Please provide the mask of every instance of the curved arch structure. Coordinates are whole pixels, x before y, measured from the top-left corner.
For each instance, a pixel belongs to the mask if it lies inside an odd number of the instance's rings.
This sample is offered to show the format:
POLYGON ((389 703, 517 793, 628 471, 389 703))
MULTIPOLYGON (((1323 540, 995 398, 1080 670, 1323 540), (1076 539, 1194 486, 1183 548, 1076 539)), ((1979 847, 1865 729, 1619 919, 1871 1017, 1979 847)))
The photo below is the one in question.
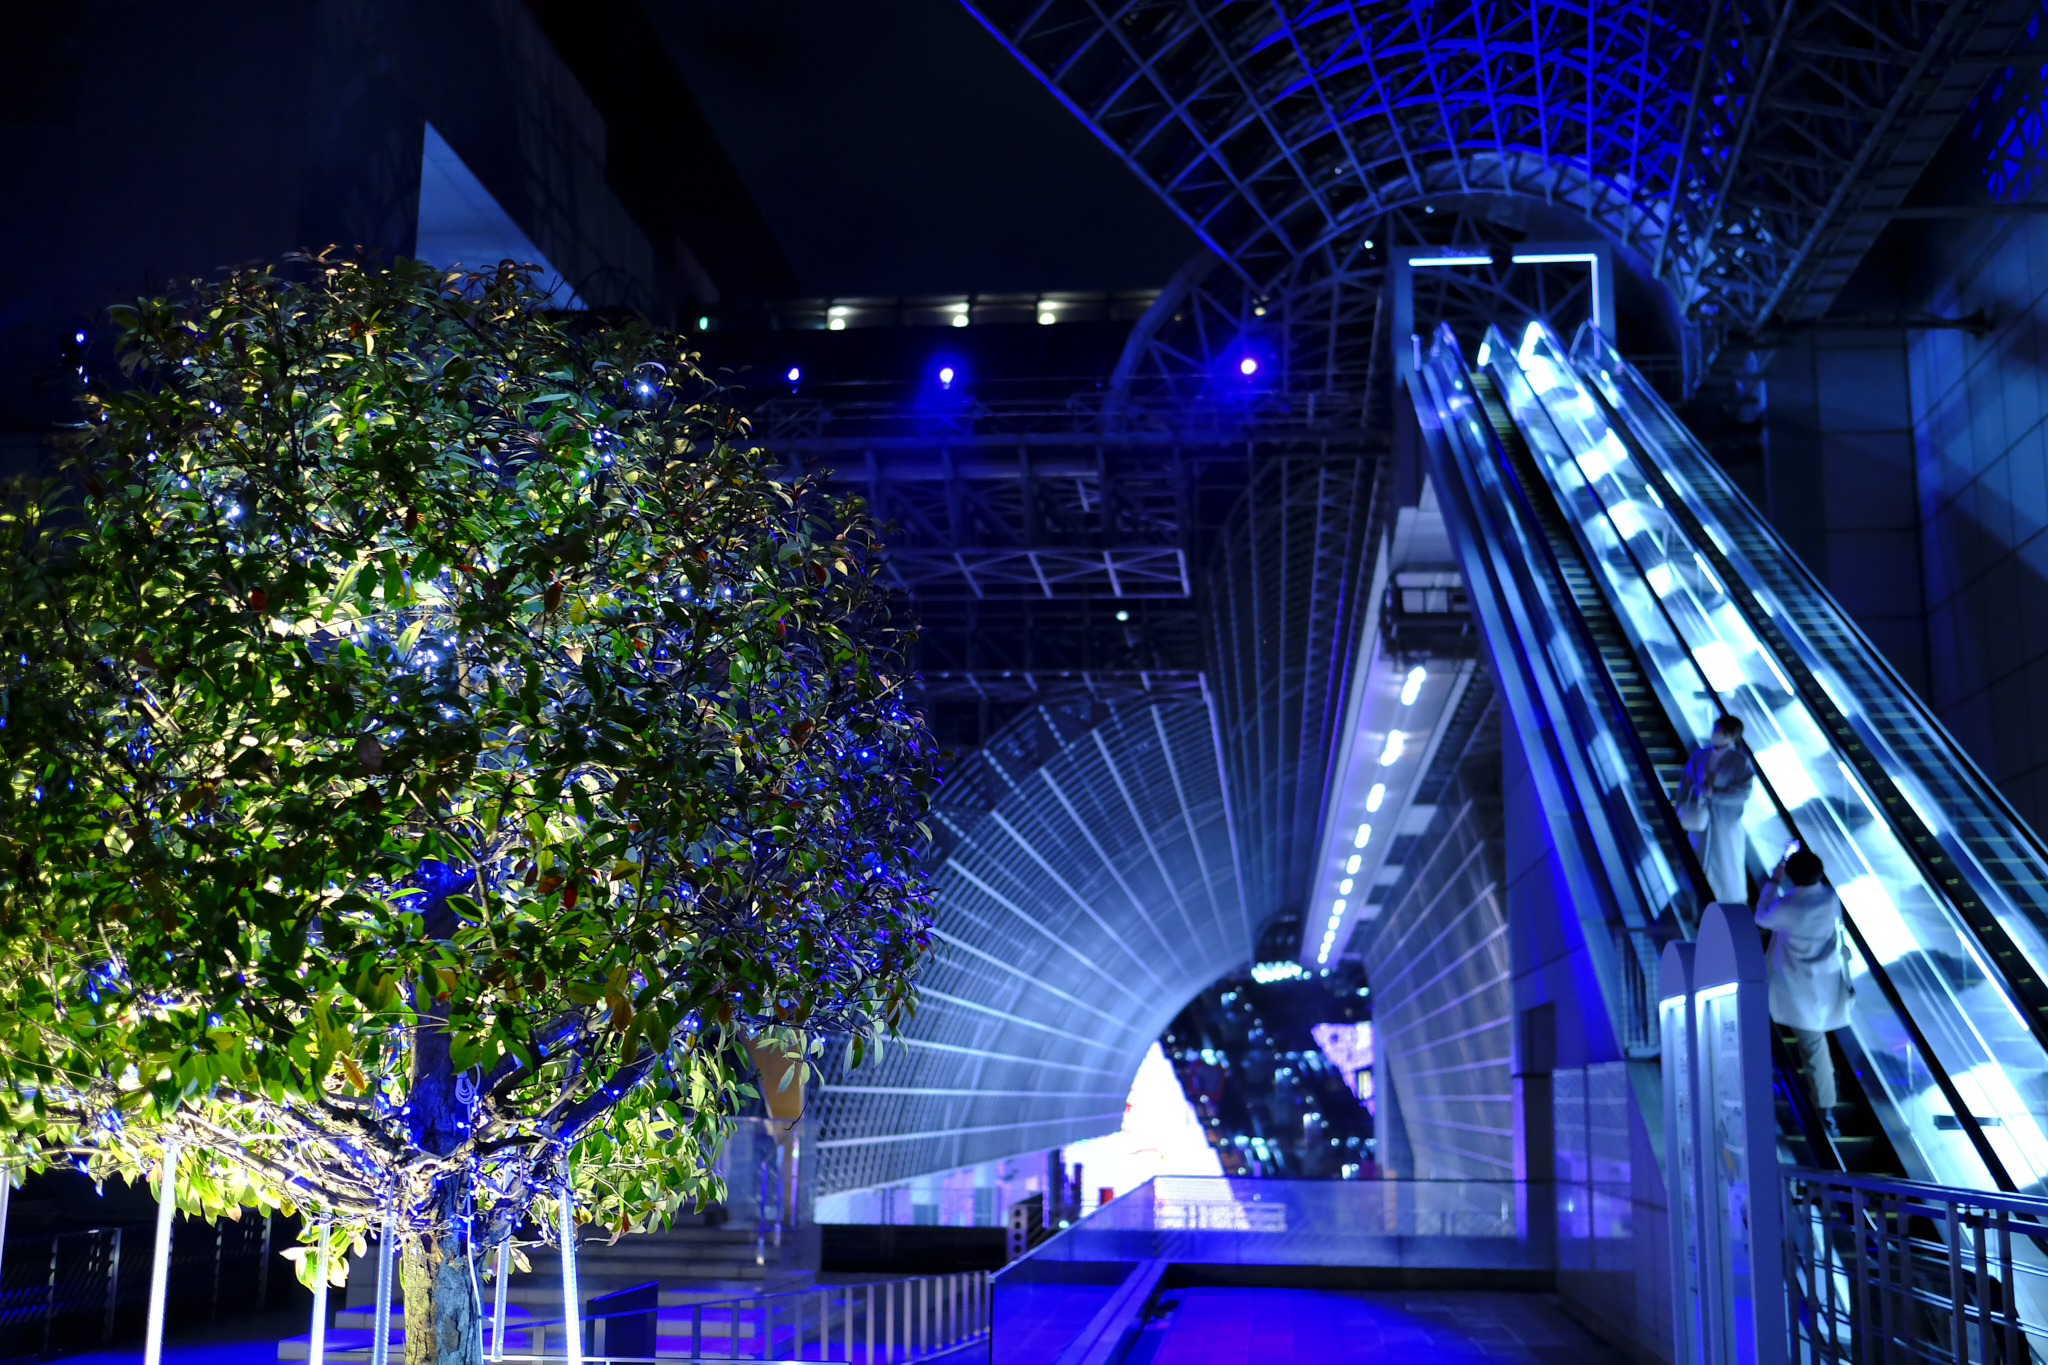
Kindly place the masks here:
MULTIPOLYGON (((903 1046, 857 1070, 835 1049, 817 1105, 821 1190, 840 1192, 1058 1144, 1113 1128, 1141 1054, 1184 1000, 1250 957, 1261 923, 1300 905, 1382 517, 1388 333, 1379 281, 1387 242, 1449 244, 1500 234, 1520 204, 1589 221, 1716 347, 1780 320, 1819 316, 1975 91, 1980 73, 2019 39, 2039 0, 1694 0, 1268 4, 1239 0, 970 0, 979 18, 1199 233, 1211 254, 1189 264, 1135 332, 1099 419, 1105 434, 1165 406, 1218 424, 1291 431, 1284 446, 1245 438, 1245 499, 1209 562, 1197 604, 1206 660, 1199 686, 1050 701, 1011 724, 954 776, 937 806, 940 953, 903 1046)), ((1459 282, 1482 313, 1490 290, 1528 302, 1517 280, 1459 282)))
POLYGON ((1516 195, 1569 205, 1623 249, 1642 253, 1690 316, 1713 333, 1756 331, 1769 319, 1818 317, 1913 184, 1994 62, 2021 40, 2035 7, 2020 0, 1875 0, 1854 6, 1821 0, 1602 0, 1496 5, 1460 0, 1371 3, 1256 4, 1235 0, 970 0, 970 8, 1254 289, 1269 293, 1302 269, 1335 274, 1364 237, 1387 238, 1386 217, 1449 196, 1516 195))
POLYGON ((1251 956, 1251 927, 1211 710, 1198 692, 1166 694, 1157 702, 1072 699, 1022 715, 950 778, 935 809, 939 953, 920 984, 919 1013, 881 1059, 852 1069, 843 1043, 831 1049, 818 1102, 820 1189, 828 1194, 1050 1146, 1115 1129, 1142 1056, 1185 1000, 1251 956))

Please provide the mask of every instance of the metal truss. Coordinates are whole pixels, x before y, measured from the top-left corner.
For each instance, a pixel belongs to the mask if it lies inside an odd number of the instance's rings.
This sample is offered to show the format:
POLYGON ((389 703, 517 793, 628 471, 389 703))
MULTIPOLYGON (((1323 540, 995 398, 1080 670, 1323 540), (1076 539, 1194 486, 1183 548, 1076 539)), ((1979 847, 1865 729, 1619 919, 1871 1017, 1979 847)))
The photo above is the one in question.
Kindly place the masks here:
POLYGON ((1301 912, 1307 893, 1342 716, 1344 694, 1361 650, 1374 555, 1391 511, 1386 460, 1353 458, 1275 462, 1262 470, 1211 570, 1207 654, 1221 722, 1221 742, 1235 800, 1250 902, 1261 917, 1301 912))
POLYGON ((1285 293, 1305 276, 1345 273, 1370 239, 1383 245, 1405 231, 1398 217, 1517 195, 1570 206, 1664 281, 1709 341, 1824 310, 1891 210, 1897 208, 1987 70, 2022 37, 2032 0, 1722 0, 1654 5, 1643 0, 1265 5, 1215 0, 969 0, 981 20, 1188 222, 1257 297, 1285 293))
POLYGON ((919 1009, 900 1043, 858 1070, 841 1044, 827 1051, 824 1086, 813 1106, 820 1193, 862 1188, 1113 1131, 1121 1121, 1128 1087, 1145 1050, 1187 999, 1250 956, 1252 940, 1212 710, 1197 684, 1112 702, 1076 696, 1026 712, 949 780, 935 808, 939 952, 920 983, 919 1009))

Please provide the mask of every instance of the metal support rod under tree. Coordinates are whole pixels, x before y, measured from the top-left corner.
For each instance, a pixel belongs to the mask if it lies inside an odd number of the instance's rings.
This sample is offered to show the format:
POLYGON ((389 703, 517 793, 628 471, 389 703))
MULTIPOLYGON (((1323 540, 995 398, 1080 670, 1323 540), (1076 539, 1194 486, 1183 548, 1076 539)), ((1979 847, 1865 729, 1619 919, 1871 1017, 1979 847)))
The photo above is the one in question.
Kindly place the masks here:
POLYGON ((308 1358, 312 1365, 324 1365, 326 1337, 330 1266, 329 1236, 331 1232, 332 1212, 321 1212, 317 1225, 316 1275, 313 1287, 313 1300, 308 1358))
POLYGON ((389 1343, 391 1319, 391 1275, 396 1236, 396 1208, 387 1207, 376 1255, 376 1274, 372 1337, 370 1344, 370 1365, 389 1365, 389 1343))
POLYGON ((174 1137, 164 1144, 158 1195, 158 1211, 148 1301, 147 1320, 143 1360, 145 1365, 160 1365, 165 1321, 168 1273, 170 1264, 173 1221, 176 1209, 176 1175, 181 1145, 174 1137))

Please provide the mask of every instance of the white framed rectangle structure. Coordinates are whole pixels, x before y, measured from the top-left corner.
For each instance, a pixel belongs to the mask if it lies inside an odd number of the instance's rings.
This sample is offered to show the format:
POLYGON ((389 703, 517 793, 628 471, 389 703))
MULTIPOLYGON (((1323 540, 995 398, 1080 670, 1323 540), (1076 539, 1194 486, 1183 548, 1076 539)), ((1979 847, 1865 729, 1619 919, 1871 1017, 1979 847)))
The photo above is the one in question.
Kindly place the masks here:
MULTIPOLYGON (((1591 273, 1590 319, 1594 327, 1611 337, 1616 319, 1614 292, 1615 266, 1612 245, 1602 240, 1526 242, 1508 251, 1504 263, 1498 253, 1485 248, 1428 245, 1392 248, 1387 277, 1393 313, 1394 358, 1397 382, 1403 381, 1417 369, 1422 342, 1416 327, 1414 300, 1414 271, 1429 269, 1464 269, 1499 265, 1587 264, 1591 273)), ((1518 330, 1524 318, 1503 321, 1503 331, 1518 330)))

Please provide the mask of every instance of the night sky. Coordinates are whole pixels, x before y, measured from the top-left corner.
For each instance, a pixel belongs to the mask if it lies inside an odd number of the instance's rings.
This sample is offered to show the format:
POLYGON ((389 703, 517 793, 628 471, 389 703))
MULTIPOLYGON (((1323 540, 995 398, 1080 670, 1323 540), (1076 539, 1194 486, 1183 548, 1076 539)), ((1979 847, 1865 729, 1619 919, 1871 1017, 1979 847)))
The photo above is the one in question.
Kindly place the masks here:
POLYGON ((893 0, 881 5, 814 0, 644 0, 645 8, 809 296, 1129 289, 1160 286, 1198 247, 1193 234, 963 7, 952 0, 893 0))

